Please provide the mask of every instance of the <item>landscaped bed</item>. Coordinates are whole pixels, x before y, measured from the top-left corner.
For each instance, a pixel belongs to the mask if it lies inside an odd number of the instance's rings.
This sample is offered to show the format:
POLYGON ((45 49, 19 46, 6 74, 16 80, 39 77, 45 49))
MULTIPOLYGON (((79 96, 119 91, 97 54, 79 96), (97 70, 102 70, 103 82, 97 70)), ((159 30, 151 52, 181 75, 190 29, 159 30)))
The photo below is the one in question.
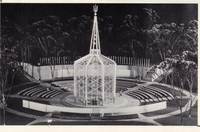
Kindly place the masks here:
POLYGON ((136 114, 133 114, 129 115, 125 115, 111 116, 104 116, 103 115, 102 120, 118 120, 127 119, 131 119, 138 118, 138 115, 136 114))
MULTIPOLYGON (((17 115, 9 112, 5 112, 5 118, 6 116, 5 121, 5 125, 25 125, 35 120, 36 119, 30 118, 29 118, 17 115)), ((3 125, 3 118, 0 118, 0 125, 3 125)), ((1 109, 0 110, 1 110, 1 114, 0 117, 3 117, 3 113, 1 109)))
MULTIPOLYGON (((192 126, 190 125, 196 126, 197 124, 197 106, 198 102, 196 102, 196 103, 192 109, 191 112, 191 118, 188 117, 189 112, 188 111, 183 113, 183 120, 182 125, 187 125, 192 126)), ((155 121, 156 121, 161 124, 164 125, 181 125, 181 114, 177 114, 179 115, 172 116, 165 118, 156 119, 155 121)))
MULTIPOLYGON (((104 121, 100 120, 102 121, 62 121, 64 122, 60 121, 54 121, 49 124, 54 125, 146 125, 144 126, 151 125, 155 125, 150 123, 145 122, 133 121, 108 121, 102 120, 104 121)), ((42 122, 34 124, 35 125, 48 125, 48 123, 46 122, 42 122)))
MULTIPOLYGON (((161 124, 167 126, 168 125, 172 126, 170 125, 181 125, 181 118, 181 114, 177 114, 179 115, 171 116, 166 118, 156 119, 155 121, 161 124)), ((197 118, 190 118, 186 117, 189 115, 185 115, 183 118, 183 124, 182 125, 187 126, 185 125, 192 126, 196 126, 197 124, 197 118)))
MULTIPOLYGON (((191 111, 191 118, 188 117, 189 113, 189 111, 184 112, 183 115, 183 120, 182 125, 191 125, 189 126, 193 125, 196 126, 197 124, 197 108, 198 100, 192 108, 191 111)), ((164 125, 181 125, 181 114, 176 115, 165 118, 156 119, 154 120, 161 124, 164 125)))
MULTIPOLYGON (((162 115, 168 113, 173 112, 177 110, 180 110, 177 104, 176 105, 176 100, 171 100, 173 101, 167 101, 167 108, 162 110, 155 111, 151 112, 143 113, 141 114, 147 117, 155 116, 160 115, 162 115)), ((182 102, 182 106, 186 106, 184 105, 187 104, 189 100, 187 99, 183 99, 182 102)))
POLYGON ((68 113, 63 113, 63 112, 59 114, 54 113, 52 116, 54 118, 64 119, 73 120, 91 120, 91 118, 89 114, 82 114, 68 113))
POLYGON ((7 102, 8 106, 7 107, 20 112, 24 112, 23 113, 35 115, 42 116, 46 115, 47 113, 39 111, 32 110, 27 108, 24 108, 22 105, 22 99, 18 98, 8 98, 7 102))

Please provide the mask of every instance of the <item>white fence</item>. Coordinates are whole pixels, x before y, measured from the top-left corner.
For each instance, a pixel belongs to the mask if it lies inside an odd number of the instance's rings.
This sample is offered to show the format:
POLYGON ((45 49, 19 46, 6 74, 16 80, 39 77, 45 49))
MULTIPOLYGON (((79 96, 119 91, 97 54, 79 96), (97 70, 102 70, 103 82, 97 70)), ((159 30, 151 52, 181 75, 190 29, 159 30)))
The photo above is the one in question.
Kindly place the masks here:
MULTIPOLYGON (((48 65, 66 65, 73 64, 75 60, 80 58, 80 56, 76 57, 70 56, 65 56, 63 57, 51 57, 47 58, 47 57, 40 58, 39 62, 41 66, 48 65)), ((128 57, 116 56, 109 56, 107 57, 113 60, 119 65, 132 65, 136 66, 138 65, 140 66, 149 67, 150 63, 150 59, 138 58, 134 64, 134 62, 132 57, 128 57)))
MULTIPOLYGON (((22 64, 24 70, 30 75, 34 78, 38 80, 50 80, 58 78, 73 77, 74 75, 73 65, 63 65, 45 66, 34 66, 30 64, 26 63, 21 63, 21 66, 22 64)), ((150 81, 150 78, 146 78, 145 76, 147 71, 149 68, 150 67, 145 67, 142 65, 135 66, 125 65, 117 65, 117 77, 128 77, 133 78, 140 77, 137 79, 148 80, 150 81)))

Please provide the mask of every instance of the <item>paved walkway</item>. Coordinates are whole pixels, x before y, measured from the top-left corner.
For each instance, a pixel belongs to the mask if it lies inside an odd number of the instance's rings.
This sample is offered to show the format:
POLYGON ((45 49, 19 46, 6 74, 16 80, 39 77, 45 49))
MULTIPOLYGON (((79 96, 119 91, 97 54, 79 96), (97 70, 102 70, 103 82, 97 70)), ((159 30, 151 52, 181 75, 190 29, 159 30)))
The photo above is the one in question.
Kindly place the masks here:
MULTIPOLYGON (((42 116, 31 115, 33 114, 28 114, 21 112, 8 108, 5 110, 8 112, 10 112, 17 115, 22 116, 29 118, 32 118, 37 119, 33 121, 26 125, 31 125, 43 122, 48 122, 50 119, 53 123, 53 121, 60 121, 67 122, 72 121, 74 122, 78 120, 68 120, 53 118, 51 118, 51 113, 48 113, 47 115, 40 117, 42 116)), ((147 117, 141 114, 137 114, 139 115, 139 118, 134 119, 118 120, 121 121, 135 121, 146 122, 151 124, 158 125, 158 126, 161 125, 161 124, 155 121, 156 119, 165 118, 179 114, 180 114, 180 110, 179 110, 169 113, 161 115, 154 116, 150 117, 147 117)), ((182 108, 184 112, 188 111, 189 110, 188 107, 190 105, 190 101, 182 108)), ((196 95, 195 98, 194 102, 193 100, 192 106, 194 106, 197 100, 196 95)))

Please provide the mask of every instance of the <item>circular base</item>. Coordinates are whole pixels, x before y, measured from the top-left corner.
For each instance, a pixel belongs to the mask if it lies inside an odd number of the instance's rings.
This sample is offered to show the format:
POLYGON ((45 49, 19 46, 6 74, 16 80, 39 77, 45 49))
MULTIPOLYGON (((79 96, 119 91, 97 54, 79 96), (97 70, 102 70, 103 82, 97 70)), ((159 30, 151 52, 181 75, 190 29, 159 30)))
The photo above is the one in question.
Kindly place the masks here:
POLYGON ((111 103, 107 104, 106 103, 102 106, 98 105, 87 105, 86 107, 85 103, 78 101, 80 102, 75 102, 74 97, 74 95, 72 94, 70 95, 69 95, 63 98, 62 100, 63 104, 67 107, 77 107, 92 108, 116 108, 125 107, 134 106, 138 106, 140 105, 140 101, 130 97, 130 96, 125 95, 119 96, 119 94, 116 94, 115 101, 115 103, 111 103))
MULTIPOLYGON (((142 100, 131 96, 133 94, 126 94, 128 93, 138 89, 138 85, 140 88, 142 83, 130 80, 119 79, 118 81, 117 79, 117 85, 116 90, 117 92, 115 96, 115 101, 116 102, 107 104, 105 103, 102 107, 99 103, 99 105, 85 105, 84 101, 79 100, 78 102, 75 102, 75 100, 73 92, 65 91, 62 89, 63 85, 68 89, 73 87, 73 82, 72 80, 53 82, 59 85, 57 86, 50 87, 56 91, 59 91, 59 94, 50 99, 47 100, 49 100, 49 104, 45 104, 37 103, 30 101, 23 100, 23 105, 27 107, 28 108, 37 110, 45 112, 65 112, 69 113, 90 114, 100 114, 104 115, 105 114, 120 115, 133 114, 144 113, 158 110, 163 109, 165 109, 167 105, 165 100, 159 101, 153 101, 149 99, 142 100), (132 86, 136 84, 137 83, 139 83, 135 86, 132 86), (123 90, 123 93, 119 92, 123 90), (145 101, 145 105, 144 103, 143 101, 145 101), (63 92, 60 91, 62 90, 63 92)), ((142 93, 140 93, 140 94, 142 98, 142 93)), ((95 103, 93 102, 93 104, 97 104, 95 103)), ((146 95, 143 96, 146 97, 146 95)), ((141 82, 144 83, 146 82, 141 82)))

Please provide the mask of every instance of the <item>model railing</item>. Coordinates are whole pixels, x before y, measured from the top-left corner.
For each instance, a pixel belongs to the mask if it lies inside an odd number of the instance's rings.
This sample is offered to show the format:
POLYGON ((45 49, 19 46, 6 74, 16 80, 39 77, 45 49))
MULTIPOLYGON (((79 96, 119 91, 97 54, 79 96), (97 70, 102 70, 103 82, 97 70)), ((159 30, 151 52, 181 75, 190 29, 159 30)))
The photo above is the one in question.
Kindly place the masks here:
MULTIPOLYGON (((74 61, 82 57, 80 56, 75 56, 77 57, 71 56, 66 56, 62 57, 52 57, 46 58, 48 57, 40 58, 39 63, 39 65, 43 66, 44 65, 61 65, 74 64, 74 61)), ((138 58, 134 64, 134 62, 132 57, 128 57, 116 56, 109 56, 107 57, 113 60, 118 64, 116 65, 132 65, 136 66, 149 67, 150 65, 150 59, 142 58, 138 58)))

